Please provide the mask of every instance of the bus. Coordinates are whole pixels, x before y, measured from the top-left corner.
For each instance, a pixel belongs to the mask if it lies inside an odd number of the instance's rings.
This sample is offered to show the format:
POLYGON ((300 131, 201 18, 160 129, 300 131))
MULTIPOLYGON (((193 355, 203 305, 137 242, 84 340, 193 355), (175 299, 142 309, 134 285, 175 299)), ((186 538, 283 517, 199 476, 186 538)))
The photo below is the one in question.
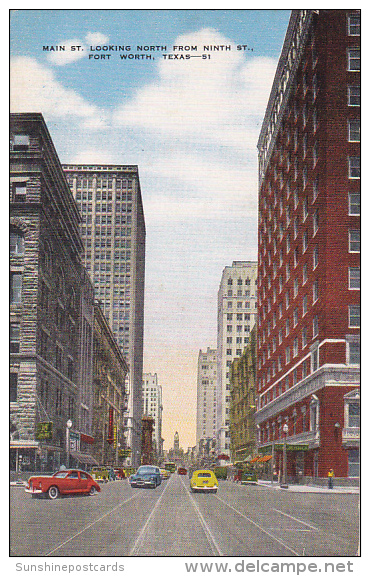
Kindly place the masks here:
POLYGON ((170 472, 171 473, 172 473, 176 472, 177 467, 175 463, 173 462, 168 462, 164 463, 164 468, 170 472))

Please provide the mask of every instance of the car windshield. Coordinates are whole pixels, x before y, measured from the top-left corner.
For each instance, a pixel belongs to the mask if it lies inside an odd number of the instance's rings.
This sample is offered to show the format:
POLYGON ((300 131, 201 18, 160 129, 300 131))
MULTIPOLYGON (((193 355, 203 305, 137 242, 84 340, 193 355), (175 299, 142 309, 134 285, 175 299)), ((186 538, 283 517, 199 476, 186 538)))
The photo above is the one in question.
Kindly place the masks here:
POLYGON ((211 474, 207 472, 199 472, 197 476, 201 478, 210 478, 211 476, 211 474))
POLYGON ((66 478, 68 474, 68 472, 56 472, 58 473, 54 474, 54 477, 61 478, 66 478))
POLYGON ((149 466, 143 466, 139 468, 137 473, 140 474, 144 474, 155 473, 156 471, 157 470, 153 467, 149 466))

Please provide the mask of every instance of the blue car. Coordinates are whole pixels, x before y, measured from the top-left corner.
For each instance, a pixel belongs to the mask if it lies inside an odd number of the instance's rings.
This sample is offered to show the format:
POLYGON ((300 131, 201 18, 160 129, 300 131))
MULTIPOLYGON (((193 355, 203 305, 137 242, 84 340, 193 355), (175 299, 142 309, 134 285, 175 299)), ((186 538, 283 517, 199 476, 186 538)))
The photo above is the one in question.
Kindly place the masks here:
POLYGON ((161 476, 159 467, 148 465, 144 465, 139 467, 135 474, 131 475, 129 478, 129 482, 132 487, 144 488, 146 487, 154 489, 161 484, 161 476))

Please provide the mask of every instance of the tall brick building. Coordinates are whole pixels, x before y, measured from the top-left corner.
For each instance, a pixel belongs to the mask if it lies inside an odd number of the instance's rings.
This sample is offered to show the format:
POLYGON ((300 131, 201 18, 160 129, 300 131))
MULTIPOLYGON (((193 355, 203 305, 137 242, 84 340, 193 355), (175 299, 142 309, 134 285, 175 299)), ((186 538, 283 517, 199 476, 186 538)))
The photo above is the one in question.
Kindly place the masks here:
MULTIPOLYGON (((10 470, 51 470, 66 462, 66 421, 72 420, 71 435, 77 433, 89 441, 92 423, 92 377, 93 289, 81 263, 82 244, 79 233, 80 218, 77 206, 72 197, 55 149, 41 114, 12 114, 10 124, 10 387, 10 470)), ((84 462, 95 461, 88 456, 88 444, 84 462)), ((82 439, 78 452, 84 451, 82 439)))
POLYGON ((259 203, 257 388, 259 399, 256 421, 259 427, 259 450, 268 453, 276 442, 278 467, 280 462, 284 423, 288 424, 288 476, 325 477, 330 467, 338 478, 359 477, 359 438, 360 284, 360 15, 358 10, 293 10, 279 62, 259 139, 259 203))
POLYGON ((125 426, 127 430, 127 445, 132 449, 132 464, 136 465, 140 464, 141 436, 141 426, 143 409, 142 392, 145 255, 145 223, 138 170, 138 166, 114 165, 63 165, 72 193, 80 210, 82 221, 80 229, 85 248, 84 262, 94 286, 95 297, 99 302, 116 340, 129 365, 127 388, 129 392, 129 403, 125 426))

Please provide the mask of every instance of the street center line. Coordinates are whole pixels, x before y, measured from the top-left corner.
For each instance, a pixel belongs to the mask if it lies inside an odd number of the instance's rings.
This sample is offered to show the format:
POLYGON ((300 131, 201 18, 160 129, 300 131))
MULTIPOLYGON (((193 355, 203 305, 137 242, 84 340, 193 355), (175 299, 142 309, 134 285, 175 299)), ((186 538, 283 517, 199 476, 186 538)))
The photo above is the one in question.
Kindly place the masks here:
POLYGON ((302 524, 314 530, 318 530, 320 529, 316 527, 303 521, 296 518, 295 517, 283 512, 280 510, 276 509, 272 509, 272 510, 281 514, 292 519, 297 522, 302 524))
POLYGON ((80 535, 84 532, 90 528, 95 524, 99 522, 107 516, 122 506, 136 497, 136 494, 135 494, 129 498, 118 505, 106 513, 102 516, 95 520, 84 528, 72 536, 64 542, 55 548, 45 555, 46 557, 49 556, 61 548, 72 540, 76 537, 80 535))
POLYGON ((250 518, 245 515, 235 508, 230 504, 226 502, 218 496, 216 495, 215 497, 222 502, 228 507, 235 511, 237 514, 241 516, 271 538, 280 544, 289 551, 296 556, 300 555, 294 550, 288 546, 284 542, 267 531, 255 522, 250 518))
POLYGON ((145 523, 140 532, 138 537, 135 542, 128 555, 128 556, 132 556, 139 549, 143 542, 144 538, 145 532, 154 514, 162 499, 165 492, 170 484, 171 478, 167 481, 167 485, 158 499, 155 505, 145 523))
POLYGON ((192 504, 196 511, 200 520, 202 527, 206 535, 208 541, 211 547, 212 551, 216 550, 219 556, 224 556, 218 545, 205 519, 196 503, 194 498, 186 488, 184 480, 180 478, 186 492, 191 500, 192 504))

